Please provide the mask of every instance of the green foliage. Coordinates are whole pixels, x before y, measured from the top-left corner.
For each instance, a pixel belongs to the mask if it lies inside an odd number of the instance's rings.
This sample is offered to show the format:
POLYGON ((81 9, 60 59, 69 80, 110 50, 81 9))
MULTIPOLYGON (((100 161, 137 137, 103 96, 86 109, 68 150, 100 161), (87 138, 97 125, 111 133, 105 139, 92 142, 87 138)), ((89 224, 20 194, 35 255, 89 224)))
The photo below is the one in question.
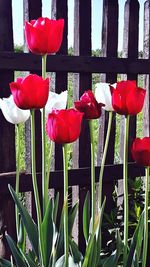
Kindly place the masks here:
POLYGON ((83 229, 84 237, 86 241, 87 242, 88 242, 89 234, 90 218, 90 196, 89 192, 88 192, 85 199, 83 210, 83 229))
POLYGON ((18 53, 23 52, 23 45, 15 44, 14 49, 15 52, 18 53))
MULTIPOLYGON (((62 262, 64 250, 63 246, 64 242, 63 223, 64 225, 63 216, 63 209, 62 212, 61 219, 59 225, 59 229, 57 229, 56 223, 59 201, 59 193, 53 201, 53 199, 49 200, 46 210, 46 212, 41 225, 42 231, 42 249, 44 253, 44 267, 50 267, 59 266, 59 262, 62 262)), ((26 266, 34 267, 38 267, 40 263, 40 253, 39 238, 37 228, 37 226, 31 217, 26 209, 22 204, 15 192, 11 186, 9 186, 9 189, 16 205, 20 213, 21 219, 24 225, 32 246, 32 250, 27 253, 23 251, 20 247, 18 243, 16 244, 8 234, 6 237, 8 242, 11 250, 14 257, 15 263, 17 267, 28 267, 26 266)), ((78 204, 75 204, 73 208, 70 210, 68 219, 69 227, 69 240, 70 240, 69 244, 72 257, 70 257, 70 261, 72 262, 82 259, 82 254, 77 249, 77 245, 73 242, 72 237, 72 231, 74 223, 78 208, 78 204)), ((11 266, 11 262, 4 260, 0 260, 0 266, 8 267, 11 266)))
MULTIPOLYGON (((123 212, 123 207, 119 206, 112 210, 109 214, 105 214, 104 211, 105 201, 95 220, 94 230, 91 232, 90 225, 91 218, 90 211, 90 195, 87 193, 84 204, 83 213, 83 231, 86 244, 86 249, 84 257, 72 237, 72 231, 78 208, 78 203, 76 204, 70 209, 68 221, 69 229, 69 267, 115 267, 122 263, 123 245, 122 238, 124 229, 122 224, 123 212), (104 229, 109 231, 109 235, 110 239, 102 254, 102 234, 104 229), (103 221, 103 214, 105 219, 103 221)), ((36 224, 20 200, 11 186, 9 186, 9 189, 20 214, 20 233, 17 245, 8 234, 6 237, 13 255, 16 267, 24 267, 28 266, 35 267, 39 267, 41 263, 40 260, 40 249, 38 229, 36 224), (31 243, 32 248, 27 254, 23 248, 24 240, 25 242, 24 228, 26 229, 27 235, 31 243)), ((42 249, 44 252, 44 267, 64 267, 64 231, 63 208, 59 224, 57 221, 58 219, 59 193, 55 199, 49 201, 41 226, 42 230, 42 249)), ((129 229, 130 237, 128 253, 127 266, 125 267, 138 266, 141 259, 141 251, 143 239, 143 185, 141 177, 139 177, 134 180, 129 180, 129 187, 132 193, 129 197, 129 204, 130 208, 129 219, 129 229)), ((115 162, 120 162, 120 124, 121 126, 120 116, 116 114, 115 156, 115 162)), ((69 72, 68 79, 68 108, 73 107, 73 74, 69 72)), ((25 170, 25 163, 24 159, 25 155, 24 125, 21 125, 21 170, 25 170)), ((143 134, 142 128, 143 118, 143 113, 141 112, 137 117, 137 134, 140 138, 143 134)), ((98 146, 99 120, 94 120, 94 140, 96 149, 98 146)), ((101 81, 101 77, 100 74, 92 74, 92 88, 86 88, 95 90, 95 84, 101 81)), ((73 164, 72 159, 73 148, 71 143, 68 147, 68 167, 71 168, 73 164)), ((12 267, 11 263, 3 259, 0 259, 0 266, 5 267, 12 267)), ((98 49, 92 52, 92 56, 98 57, 102 55, 102 51, 98 49)), ((46 152, 48 156, 50 149, 50 143, 47 137, 46 142, 46 152)), ((138 83, 140 87, 143 87, 143 76, 140 76, 138 83)), ((118 197, 117 189, 115 190, 113 195, 115 203, 118 197)), ((14 48, 16 52, 22 52, 23 47, 19 46, 14 48)), ((73 48, 69 47, 68 55, 73 55, 73 48)), ((16 75, 24 75, 23 73, 17 72, 16 75)), ((117 79, 121 79, 121 75, 119 75, 117 79)), ((122 57, 121 52, 118 56, 122 57)))

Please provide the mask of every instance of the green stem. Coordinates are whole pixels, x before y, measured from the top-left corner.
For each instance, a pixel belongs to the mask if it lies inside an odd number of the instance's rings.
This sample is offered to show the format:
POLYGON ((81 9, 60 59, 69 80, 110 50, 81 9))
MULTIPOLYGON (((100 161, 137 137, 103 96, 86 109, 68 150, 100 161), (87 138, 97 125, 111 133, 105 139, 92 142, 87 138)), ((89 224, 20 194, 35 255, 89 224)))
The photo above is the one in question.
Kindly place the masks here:
POLYGON ((123 172, 124 190, 124 248, 123 261, 124 267, 126 266, 127 257, 128 239, 128 221, 129 217, 128 204, 128 144, 129 126, 129 116, 128 114, 125 118, 125 126, 124 143, 124 155, 123 168, 123 172))
POLYGON ((110 110, 109 115, 108 126, 107 131, 105 143, 103 154, 101 165, 99 176, 99 209, 101 208, 102 204, 102 185, 103 177, 104 169, 106 158, 108 147, 110 135, 112 122, 113 112, 111 111, 110 110))
POLYGON ((147 166, 146 169, 146 173, 145 190, 145 201, 144 218, 144 239, 143 252, 142 267, 146 267, 147 256, 148 240, 148 201, 149 185, 149 166, 147 166))
POLYGON ((64 173, 64 243, 65 259, 65 267, 68 267, 69 246, 68 239, 68 169, 67 152, 67 144, 64 144, 63 147, 63 157, 64 173))
MULTIPOLYGON (((16 184, 15 189, 17 196, 19 193, 19 183, 20 167, 20 129, 19 124, 16 125, 17 135, 17 158, 16 173, 16 184)), ((16 223, 16 227, 17 239, 18 241, 19 231, 19 214, 17 206, 15 208, 16 223)))
POLYGON ((47 173, 46 180, 47 184, 46 188, 49 188, 49 183, 50 175, 51 161, 52 157, 53 145, 54 144, 51 140, 50 143, 50 150, 48 160, 47 173))
POLYGON ((43 255, 42 242, 42 233, 41 226, 42 220, 40 204, 38 189, 36 174, 36 165, 35 148, 35 111, 33 110, 31 110, 31 141, 32 159, 32 179, 34 194, 36 207, 37 217, 38 226, 39 236, 39 245, 41 256, 42 267, 44 266, 43 255))
POLYGON ((92 205, 91 209, 92 219, 92 232, 94 228, 95 218, 95 204, 96 200, 95 195, 95 154, 94 137, 94 133, 93 120, 89 120, 90 135, 91 149, 91 192, 92 198, 91 203, 92 201, 91 205, 92 205))
MULTIPOLYGON (((47 186, 48 182, 47 183, 46 168, 46 142, 45 125, 45 106, 42 110, 41 120, 42 136, 42 190, 43 208, 43 216, 44 216, 46 209, 46 208, 48 201, 48 190, 47 186)), ((46 77, 46 61, 47 55, 43 55, 42 58, 42 78, 45 79, 46 77)))

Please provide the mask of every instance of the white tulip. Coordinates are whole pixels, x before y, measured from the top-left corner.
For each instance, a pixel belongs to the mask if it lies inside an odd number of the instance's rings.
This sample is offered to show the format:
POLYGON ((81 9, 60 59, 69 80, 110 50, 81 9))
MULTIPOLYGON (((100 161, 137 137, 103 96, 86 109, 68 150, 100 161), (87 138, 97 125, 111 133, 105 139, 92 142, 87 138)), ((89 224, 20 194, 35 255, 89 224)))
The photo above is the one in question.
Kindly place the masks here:
POLYGON ((4 116, 7 121, 13 124, 17 124, 25 122, 30 116, 30 111, 28 110, 23 110, 18 108, 15 103, 11 94, 8 98, 6 98, 0 99, 0 109, 1 109, 4 116))
MULTIPOLYGON (((106 83, 97 83, 96 86, 95 93, 95 97, 98 103, 102 103, 106 105, 102 108, 108 111, 114 111, 112 104, 112 94, 111 96, 110 84, 106 83)), ((116 88, 116 84, 114 84, 112 85, 111 86, 115 88, 114 89, 116 88)))
POLYGON ((62 109, 66 109, 67 101, 67 91, 62 92, 59 94, 55 93, 50 91, 49 94, 48 100, 45 107, 45 116, 48 117, 48 114, 53 110, 51 109, 56 109, 60 110, 62 109))

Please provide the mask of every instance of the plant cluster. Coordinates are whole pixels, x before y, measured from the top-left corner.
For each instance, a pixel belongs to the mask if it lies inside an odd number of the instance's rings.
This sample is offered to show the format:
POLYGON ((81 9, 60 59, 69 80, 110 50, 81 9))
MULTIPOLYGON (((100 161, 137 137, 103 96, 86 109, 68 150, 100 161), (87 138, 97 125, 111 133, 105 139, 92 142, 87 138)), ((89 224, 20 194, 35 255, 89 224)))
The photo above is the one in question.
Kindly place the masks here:
MULTIPOLYGON (((128 142, 129 124, 130 116, 138 114, 142 109, 146 92, 144 89, 137 86, 135 81, 121 81, 112 85, 105 83, 98 83, 96 86, 95 94, 90 90, 85 91, 78 101, 74 102, 74 106, 66 109, 67 103, 67 92, 63 92, 59 95, 49 92, 49 85, 50 81, 46 76, 46 59, 48 54, 52 54, 57 52, 61 46, 63 35, 64 23, 64 19, 54 20, 40 17, 40 18, 25 23, 25 34, 28 46, 30 51, 38 55, 42 55, 42 77, 34 74, 30 74, 23 78, 19 78, 14 82, 10 82, 10 88, 12 95, 7 99, 0 100, 1 109, 6 119, 17 126, 18 132, 18 148, 16 178, 16 186, 15 191, 9 184, 9 189, 16 206, 16 223, 17 243, 7 234, 5 234, 13 256, 10 261, 4 259, 0 259, 0 266, 5 267, 39 267, 110 267, 121 266, 126 267, 139 266, 146 267, 148 236, 148 191, 150 156, 150 137, 144 137, 143 139, 135 138, 131 149, 134 160, 139 164, 146 167, 146 173, 144 197, 144 207, 143 211, 139 210, 138 206, 135 206, 135 212, 137 220, 135 229, 131 235, 129 232, 129 207, 128 172, 128 142), (102 244, 103 231, 102 226, 104 212, 105 208, 106 198, 102 196, 103 178, 104 169, 110 135, 113 112, 125 117, 124 151, 123 168, 123 174, 124 190, 123 194, 124 202, 123 213, 121 217, 121 224, 112 220, 112 231, 114 235, 114 246, 111 254, 103 253, 102 244), (78 207, 78 203, 68 210, 68 160, 67 153, 68 145, 79 138, 82 127, 82 120, 87 120, 89 125, 91 148, 91 194, 86 195, 83 212, 83 229, 86 246, 85 252, 83 255, 72 237, 72 230, 78 207), (20 142, 19 126, 20 122, 25 122, 30 116, 31 122, 32 168, 32 179, 37 217, 37 224, 22 203, 19 196, 19 184, 20 156, 19 152, 20 142), (59 226, 57 223, 59 200, 59 195, 54 199, 50 199, 48 195, 51 155, 47 160, 46 151, 46 133, 50 140, 52 149, 53 143, 57 143, 62 145, 63 156, 64 184, 64 201, 59 226), (99 187, 98 212, 96 215, 96 200, 95 193, 96 189, 95 176, 95 155, 94 120, 100 117, 102 108, 109 112, 109 118, 105 144, 99 177, 99 187), (35 128, 35 109, 41 109, 42 149, 42 207, 40 204, 36 173, 35 128), (26 235, 29 239, 31 244, 31 248, 28 252, 26 249, 26 235)), ((106 218, 110 221, 110 217, 106 218)))

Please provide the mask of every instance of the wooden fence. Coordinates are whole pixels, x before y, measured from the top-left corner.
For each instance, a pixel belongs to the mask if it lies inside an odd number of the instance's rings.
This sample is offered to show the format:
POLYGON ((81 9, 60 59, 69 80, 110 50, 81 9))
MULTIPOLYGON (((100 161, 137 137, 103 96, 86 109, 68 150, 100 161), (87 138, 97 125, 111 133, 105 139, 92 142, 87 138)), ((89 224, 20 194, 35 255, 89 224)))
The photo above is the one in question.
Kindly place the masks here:
MULTIPOLYGON (((123 55, 127 58, 118 58, 118 25, 119 1, 115 0, 103 0, 102 46, 102 57, 91 57, 91 10, 92 5, 91 0, 74 0, 74 56, 68 56, 68 45, 67 41, 68 29, 68 5, 67 0, 52 0, 52 6, 53 16, 57 18, 64 18, 65 22, 65 28, 63 42, 60 50, 58 54, 48 56, 47 63, 47 72, 56 72, 55 84, 56 92, 67 89, 68 81, 68 73, 74 73, 73 87, 74 89, 73 94, 75 99, 82 95, 84 91, 92 87, 92 73, 96 73, 103 74, 103 80, 112 83, 116 82, 118 74, 126 74, 128 79, 137 80, 139 74, 145 74, 145 86, 147 89, 147 95, 144 110, 144 131, 149 136, 149 76, 150 72, 149 45, 150 21, 150 1, 146 1, 144 5, 144 58, 138 58, 139 16, 140 1, 134 0, 126 0, 125 7, 124 42, 124 48, 123 55)), ((14 71, 18 70, 41 74, 41 57, 28 53, 14 53, 12 18, 12 0, 0 0, 0 97, 7 97, 10 95, 9 84, 14 78, 14 71)), ((0 112, 0 120, 1 124, 0 131, 0 208, 2 229, 6 226, 8 233, 15 239, 15 227, 14 204, 8 191, 8 183, 15 187, 15 171, 16 167, 15 152, 15 127, 7 122, 0 112)), ((85 195, 90 187, 90 147, 88 129, 88 124, 84 120, 81 136, 78 142, 74 143, 73 154, 73 167, 69 172, 69 186, 77 186, 79 202, 79 247, 83 248, 82 217, 82 211, 85 195)), ((116 118, 114 113, 109 145, 104 174, 104 191, 107 198, 107 213, 112 209, 111 200, 115 182, 122 178, 122 164, 114 164, 116 123, 116 118)), ((61 198, 63 194, 62 190, 63 186, 62 157, 61 146, 55 145, 55 169, 51 174, 50 187, 60 192, 61 198)), ((42 0, 24 0, 24 18, 29 20, 37 18, 42 15, 42 0)), ((40 112, 36 111, 36 142, 38 181, 39 188, 41 188, 41 146, 38 141, 41 139, 40 122, 40 112)), ((20 192, 26 192, 30 191, 33 196, 33 191, 30 172, 21 173, 20 180, 20 192)), ((99 143, 99 150, 102 151, 108 122, 108 115, 107 112, 100 118, 99 143)), ((144 174, 144 169, 134 164, 132 161, 131 153, 129 153, 129 177, 133 178, 144 174)), ((130 123, 129 143, 131 144, 136 135, 136 117, 132 116, 130 123)), ((120 148, 123 144, 123 124, 121 121, 120 142, 120 148)), ((34 201, 32 201, 32 213, 35 218, 35 208, 34 201)), ((96 168, 96 179, 98 182, 99 165, 96 168)), ((9 251, 6 243, 5 254, 9 258, 9 251)), ((99 151, 97 159, 101 159, 101 154, 99 151)), ((26 128, 27 133, 29 125, 27 123, 26 128)))

